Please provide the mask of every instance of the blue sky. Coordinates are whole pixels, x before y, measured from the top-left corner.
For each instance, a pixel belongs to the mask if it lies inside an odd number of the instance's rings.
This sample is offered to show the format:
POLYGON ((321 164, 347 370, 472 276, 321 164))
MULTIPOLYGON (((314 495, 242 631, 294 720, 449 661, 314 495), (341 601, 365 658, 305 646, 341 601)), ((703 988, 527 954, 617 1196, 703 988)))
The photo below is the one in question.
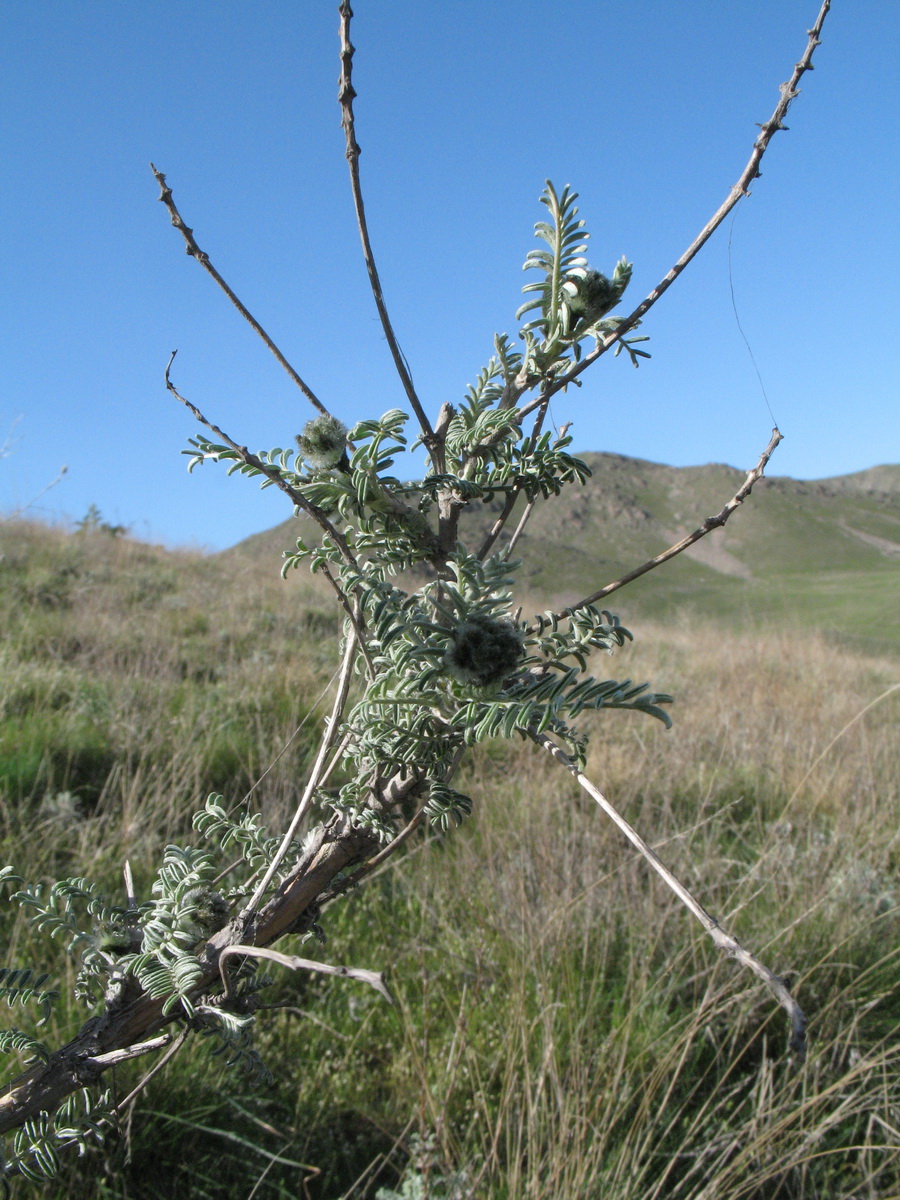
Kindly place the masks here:
MULTIPOLYGON (((0 513, 25 505, 67 464, 67 476, 27 511, 51 520, 78 519, 91 504, 141 538, 221 549, 290 515, 283 498, 210 467, 188 477, 180 451, 195 431, 191 417, 164 392, 163 372, 170 350, 180 350, 173 377, 181 391, 238 440, 255 448, 288 444, 313 410, 183 247, 160 204, 148 161, 162 168, 199 243, 330 409, 349 423, 403 405, 359 255, 336 98, 338 66, 337 5, 311 0, 128 3, 8 0, 0 8, 3 189, 0 194, 4 286, 0 298, 0 441, 12 439, 0 465, 0 513)), ((354 24, 357 130, 372 239, 393 320, 421 396, 432 411, 458 398, 490 354, 494 331, 511 333, 545 178, 578 190, 594 267, 608 271, 623 253, 635 263, 629 308, 656 283, 726 196, 805 44, 818 1, 606 0, 498 0, 423 5, 420 0, 356 0, 354 24)), ((571 420, 577 450, 604 450, 680 465, 719 461, 749 468, 767 442, 772 422, 732 311, 728 257, 738 310, 784 439, 770 473, 817 479, 900 459, 900 378, 897 349, 897 227, 900 16, 894 0, 835 1, 815 63, 751 194, 644 322, 653 358, 639 370, 609 355, 553 406, 556 423, 571 420)))

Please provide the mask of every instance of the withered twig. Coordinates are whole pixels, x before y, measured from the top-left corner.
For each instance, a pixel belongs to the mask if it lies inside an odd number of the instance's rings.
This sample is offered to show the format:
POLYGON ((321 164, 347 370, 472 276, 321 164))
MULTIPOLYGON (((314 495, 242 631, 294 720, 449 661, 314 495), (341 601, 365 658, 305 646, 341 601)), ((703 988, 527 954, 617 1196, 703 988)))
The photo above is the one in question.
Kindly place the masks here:
POLYGON ((102 1054, 85 1058, 82 1063, 88 1071, 95 1070, 99 1073, 122 1062, 138 1057, 168 1045, 172 1039, 170 1034, 163 1034, 149 1040, 102 1054))
POLYGON ((748 968, 762 980, 789 1015, 791 1026, 789 1048, 801 1062, 805 1058, 806 1042, 805 1037, 806 1017, 785 983, 733 937, 722 930, 717 922, 664 864, 650 847, 560 747, 545 734, 532 734, 533 740, 547 751, 570 772, 579 784, 598 804, 680 900, 704 927, 718 948, 748 968))
POLYGON ((383 973, 365 969, 331 965, 295 956, 291 956, 269 949, 245 945, 234 944, 224 948, 219 957, 219 967, 224 989, 224 1000, 226 1004, 232 995, 230 978, 226 966, 227 959, 236 955, 271 961, 295 970, 307 970, 322 974, 355 979, 366 983, 375 988, 388 1002, 393 1003, 393 998, 384 981, 383 973))
POLYGON ((116 1114, 121 1114, 135 1101, 140 1093, 148 1086, 151 1081, 182 1048, 187 1040, 189 1030, 186 1026, 171 1043, 163 1056, 150 1068, 127 1096, 117 1104, 115 1110, 116 1114))
POLYGON ((273 354, 280 364, 314 407, 323 415, 330 415, 327 409, 297 372, 268 334, 245 306, 212 264, 207 253, 200 249, 194 237, 193 231, 183 220, 174 202, 171 189, 167 184, 165 175, 151 163, 151 169, 161 189, 159 199, 168 209, 172 225, 182 234, 186 244, 186 254, 195 258, 219 286, 273 354))
POLYGON ((360 148, 356 140, 353 104, 356 93, 351 83, 353 47, 350 41, 350 24, 353 14, 348 0, 340 4, 341 70, 338 96, 342 111, 342 121, 346 142, 346 156, 349 166, 353 198, 365 262, 372 292, 381 322, 397 371, 422 432, 422 441, 431 456, 436 471, 441 470, 436 455, 436 440, 434 431, 416 392, 406 361, 396 337, 388 314, 368 232, 360 180, 359 167, 360 148))
POLYGON ((749 495, 755 483, 763 476, 764 470, 774 450, 782 439, 780 432, 774 428, 770 441, 756 465, 748 474, 740 489, 717 514, 708 518, 694 531, 656 556, 615 581, 606 585, 590 595, 555 614, 559 620, 586 606, 604 598, 644 574, 656 568, 688 548, 712 531, 725 525, 728 519, 749 495))

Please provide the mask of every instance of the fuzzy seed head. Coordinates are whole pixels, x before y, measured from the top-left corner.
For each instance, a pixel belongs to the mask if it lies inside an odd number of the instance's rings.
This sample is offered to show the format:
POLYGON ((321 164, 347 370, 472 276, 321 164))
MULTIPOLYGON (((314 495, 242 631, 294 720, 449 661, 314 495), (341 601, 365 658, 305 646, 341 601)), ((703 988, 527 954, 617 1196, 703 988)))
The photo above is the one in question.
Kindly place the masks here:
POLYGON ((576 284, 575 294, 568 300, 568 306, 573 317, 576 321, 583 318, 592 324, 606 314, 617 302, 621 294, 621 289, 611 280, 600 272, 593 270, 588 270, 583 278, 570 281, 576 284))
POLYGON ((296 439, 301 455, 311 466, 321 469, 328 469, 336 467, 346 453, 347 428, 333 416, 319 416, 307 422, 301 434, 297 435, 296 439))
POLYGON ((202 886, 188 890, 184 898, 189 914, 187 923, 190 931, 198 936, 208 937, 225 926, 230 918, 230 907, 227 900, 222 895, 211 888, 202 886))
POLYGON ((108 922, 100 926, 95 933, 95 944, 98 949, 108 954, 121 955, 136 950, 141 944, 141 932, 139 928, 127 926, 123 923, 117 922, 108 922))
POLYGON ((483 687, 499 686, 515 670, 523 655, 523 634, 507 621, 476 614, 469 617, 456 627, 451 645, 446 656, 448 668, 462 682, 483 687))

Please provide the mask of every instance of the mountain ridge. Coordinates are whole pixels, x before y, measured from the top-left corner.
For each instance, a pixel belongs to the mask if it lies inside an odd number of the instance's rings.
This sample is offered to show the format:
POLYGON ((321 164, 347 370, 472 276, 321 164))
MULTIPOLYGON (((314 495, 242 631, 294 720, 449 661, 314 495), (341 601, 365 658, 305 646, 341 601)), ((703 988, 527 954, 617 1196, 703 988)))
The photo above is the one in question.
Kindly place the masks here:
MULTIPOLYGON (((784 476, 764 476, 725 527, 712 532, 676 558, 609 599, 622 609, 659 617, 676 610, 752 623, 773 619, 810 623, 855 642, 900 645, 900 464, 881 464, 852 474, 807 481, 784 476)), ((520 589, 538 604, 554 608, 580 600, 653 557, 718 513, 742 486, 747 473, 722 463, 675 467, 613 453, 586 452, 579 455, 593 471, 583 487, 571 486, 537 507, 515 551, 523 561, 520 589)), ((292 550, 298 536, 315 537, 314 526, 304 518, 291 519, 241 542, 221 554, 255 559, 292 550)), ((491 520, 496 504, 472 511, 479 529, 491 520)))

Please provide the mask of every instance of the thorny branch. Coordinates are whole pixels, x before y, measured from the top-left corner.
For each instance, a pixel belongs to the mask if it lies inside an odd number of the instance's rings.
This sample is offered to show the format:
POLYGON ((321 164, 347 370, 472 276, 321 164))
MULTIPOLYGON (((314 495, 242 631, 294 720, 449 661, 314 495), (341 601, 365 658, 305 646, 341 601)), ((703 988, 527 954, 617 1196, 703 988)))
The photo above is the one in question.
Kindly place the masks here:
MULTIPOLYGON (((245 446, 238 444, 219 427, 207 419, 197 407, 180 394, 170 379, 171 366, 178 351, 172 351, 165 372, 166 389, 193 414, 195 418, 238 454, 242 462, 260 471, 291 499, 296 507, 309 514, 335 543, 348 563, 357 565, 357 561, 343 535, 334 526, 323 512, 300 492, 291 486, 279 471, 265 463, 245 446)), ((320 570, 335 593, 338 601, 356 630, 364 647, 364 636, 360 628, 356 612, 326 564, 320 570)))
POLYGON ((350 41, 350 24, 353 13, 348 0, 344 0, 339 9, 341 21, 340 34, 341 40, 339 98, 346 141, 346 157, 349 165, 352 191, 363 252, 371 288, 381 322, 397 371, 422 432, 422 441, 430 453, 436 471, 440 470, 435 454, 435 433, 416 392, 407 363, 397 340, 387 310, 370 242, 360 181, 359 164, 360 147, 356 140, 353 104, 356 94, 351 81, 353 55, 355 51, 350 41))
POLYGON ((673 558, 714 530, 723 527, 733 513, 749 495, 755 483, 762 477, 772 453, 783 438, 776 427, 757 464, 748 474, 740 489, 717 514, 708 518, 694 531, 662 552, 615 581, 604 586, 589 596, 562 610, 556 616, 561 619, 574 613, 579 609, 595 603, 673 558))
POLYGON ((760 163, 774 134, 789 128, 782 123, 791 103, 799 93, 798 83, 805 72, 813 69, 812 56, 820 41, 820 35, 825 18, 830 8, 831 0, 823 0, 816 22, 808 32, 808 42, 804 54, 796 64, 790 80, 780 85, 780 99, 770 119, 760 125, 760 134, 754 143, 750 157, 743 171, 724 202, 673 266, 636 309, 623 320, 612 333, 599 340, 595 348, 584 356, 581 361, 550 384, 545 393, 526 404, 519 411, 520 419, 541 405, 544 395, 551 397, 565 388, 594 362, 620 341, 625 334, 634 327, 669 288, 741 199, 749 194, 749 187, 753 180, 761 175, 760 163))
POLYGON ((313 517, 323 530, 339 546, 347 561, 355 564, 356 561, 343 536, 333 525, 321 510, 287 482, 281 472, 265 463, 247 448, 234 441, 219 427, 207 419, 196 406, 181 395, 171 380, 170 373, 177 351, 172 351, 165 372, 165 382, 167 390, 190 411, 197 421, 211 431, 225 444, 239 455, 241 461, 262 473, 291 499, 295 506, 313 517))
POLYGON ((290 377, 321 415, 330 415, 326 408, 289 362, 265 330, 249 311, 213 265, 207 253, 200 249, 194 237, 193 230, 185 223, 174 202, 172 190, 167 184, 165 175, 151 163, 151 169, 161 189, 159 199, 168 209, 172 225, 182 234, 186 244, 186 253, 197 260, 224 292, 229 299, 266 345, 290 377))

